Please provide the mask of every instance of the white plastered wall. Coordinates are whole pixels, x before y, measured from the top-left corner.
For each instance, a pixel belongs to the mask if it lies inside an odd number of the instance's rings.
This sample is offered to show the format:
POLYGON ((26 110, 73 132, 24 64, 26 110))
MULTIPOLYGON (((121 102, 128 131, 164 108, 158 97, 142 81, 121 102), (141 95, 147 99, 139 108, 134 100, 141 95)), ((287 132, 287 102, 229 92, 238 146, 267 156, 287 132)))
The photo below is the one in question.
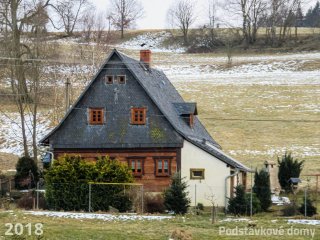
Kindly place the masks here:
MULTIPOLYGON (((191 202, 191 206, 195 206, 197 203, 201 203, 207 206, 211 206, 212 195, 216 206, 217 205, 220 207, 224 207, 225 203, 225 181, 226 177, 230 175, 230 167, 227 167, 227 164, 216 158, 200 148, 185 140, 183 147, 181 151, 181 176, 187 180, 188 184, 188 189, 189 195, 191 202), (205 169, 205 178, 201 180, 190 179, 190 169, 205 169)), ((237 184, 237 179, 241 184, 241 173, 239 173, 238 178, 234 176, 234 186, 238 185, 237 184)), ((230 179, 228 179, 227 186, 227 190, 228 198, 230 191, 230 179)))

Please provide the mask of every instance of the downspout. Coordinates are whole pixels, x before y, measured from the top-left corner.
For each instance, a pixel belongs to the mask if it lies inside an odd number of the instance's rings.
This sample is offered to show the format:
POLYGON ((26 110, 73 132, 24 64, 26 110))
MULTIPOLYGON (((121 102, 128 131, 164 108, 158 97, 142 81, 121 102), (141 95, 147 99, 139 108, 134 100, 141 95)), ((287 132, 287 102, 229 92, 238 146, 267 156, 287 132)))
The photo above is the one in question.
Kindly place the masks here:
POLYGON ((228 190, 228 186, 227 188, 228 184, 228 179, 237 175, 238 175, 239 171, 238 167, 237 169, 236 167, 235 171, 236 172, 230 175, 225 178, 225 214, 227 214, 227 205, 228 199, 227 195, 229 194, 227 194, 228 190))

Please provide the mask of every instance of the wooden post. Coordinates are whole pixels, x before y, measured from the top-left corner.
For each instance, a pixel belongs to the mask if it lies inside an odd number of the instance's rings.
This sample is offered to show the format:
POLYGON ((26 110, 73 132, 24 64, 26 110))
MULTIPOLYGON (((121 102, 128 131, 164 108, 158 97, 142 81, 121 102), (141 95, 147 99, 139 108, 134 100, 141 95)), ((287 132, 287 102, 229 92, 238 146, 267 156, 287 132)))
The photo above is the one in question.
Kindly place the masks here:
POLYGON ((318 199, 318 189, 319 181, 318 183, 319 178, 318 180, 319 176, 318 174, 316 177, 316 202, 318 199))
POLYGON ((66 113, 68 112, 70 105, 70 86, 71 84, 69 79, 68 77, 65 84, 66 84, 65 102, 66 100, 65 104, 66 104, 65 108, 66 106, 66 113))

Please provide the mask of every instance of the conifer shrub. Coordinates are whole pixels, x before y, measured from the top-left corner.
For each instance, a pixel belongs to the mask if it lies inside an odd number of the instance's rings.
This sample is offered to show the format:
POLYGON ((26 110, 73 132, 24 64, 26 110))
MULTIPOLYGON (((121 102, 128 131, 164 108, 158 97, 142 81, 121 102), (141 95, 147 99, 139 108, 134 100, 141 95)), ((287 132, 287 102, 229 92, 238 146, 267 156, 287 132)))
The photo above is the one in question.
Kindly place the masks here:
POLYGON ((262 169, 263 170, 257 171, 255 172, 254 183, 253 191, 256 195, 260 202, 261 208, 263 211, 267 211, 269 207, 270 207, 272 203, 271 199, 270 180, 269 173, 262 169))
POLYGON ((34 188, 39 179, 39 175, 38 168, 36 163, 33 158, 27 157, 23 157, 19 158, 17 163, 16 165, 15 186, 18 189, 23 189, 34 188))
POLYGON ((312 200, 308 197, 307 197, 306 201, 306 205, 305 202, 304 200, 299 209, 299 211, 300 213, 304 215, 305 214, 305 210, 306 210, 306 214, 309 218, 310 217, 316 214, 317 214, 317 209, 313 204, 312 200), (306 209, 305 207, 306 206, 306 209))
POLYGON ((186 182, 183 177, 182 179, 179 173, 175 173, 172 178, 171 180, 171 184, 168 189, 164 192, 164 204, 167 210, 172 211, 176 214, 186 214, 190 205, 190 200, 188 197, 187 187, 188 187, 186 182))
POLYGON ((285 153, 285 154, 281 159, 281 161, 278 157, 278 162, 279 168, 278 177, 281 188, 287 192, 287 193, 291 191, 291 185, 289 181, 290 178, 299 178, 301 172, 303 168, 303 165, 304 161, 299 161, 291 156, 291 153, 285 153))
MULTIPOLYGON (((245 193, 245 189, 243 185, 238 185, 235 189, 235 197, 234 197, 229 200, 228 211, 230 213, 236 215, 250 215, 251 195, 251 193, 245 193)), ((257 197, 256 194, 252 194, 252 213, 254 214, 260 212, 261 212, 261 208, 260 201, 257 197)))

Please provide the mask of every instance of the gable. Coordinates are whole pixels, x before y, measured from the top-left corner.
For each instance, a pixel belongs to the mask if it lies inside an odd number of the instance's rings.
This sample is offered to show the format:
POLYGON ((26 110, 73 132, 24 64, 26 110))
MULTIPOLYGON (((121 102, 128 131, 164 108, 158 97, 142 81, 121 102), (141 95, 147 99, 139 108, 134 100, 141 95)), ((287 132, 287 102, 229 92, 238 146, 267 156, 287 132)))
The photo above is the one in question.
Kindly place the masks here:
POLYGON ((54 131, 40 142, 50 144, 54 148, 126 148, 149 147, 181 147, 183 142, 182 138, 175 130, 167 119, 163 115, 157 106, 141 86, 135 77, 122 61, 118 54, 114 52, 100 70, 96 76, 83 93, 62 122, 54 131), (137 125, 130 124, 130 110, 134 107, 142 107, 146 108, 146 124, 141 126, 137 125), (88 124, 88 108, 103 108, 105 121, 103 125, 92 125, 88 124), (106 84, 105 76, 121 76, 126 76, 125 84, 120 84, 116 82, 112 84, 106 84))

